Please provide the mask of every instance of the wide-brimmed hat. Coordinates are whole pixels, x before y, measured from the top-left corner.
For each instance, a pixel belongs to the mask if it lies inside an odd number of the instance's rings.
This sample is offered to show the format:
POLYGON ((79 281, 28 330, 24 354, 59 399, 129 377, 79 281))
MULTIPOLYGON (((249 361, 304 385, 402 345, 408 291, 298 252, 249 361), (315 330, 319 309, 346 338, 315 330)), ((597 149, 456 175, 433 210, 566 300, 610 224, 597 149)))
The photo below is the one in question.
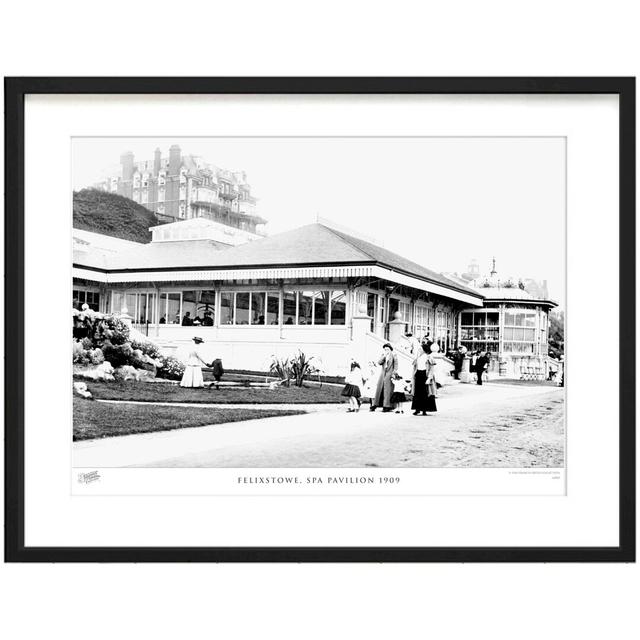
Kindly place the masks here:
POLYGON ((202 338, 198 337, 193 337, 192 340, 197 344, 204 343, 204 341, 202 338))

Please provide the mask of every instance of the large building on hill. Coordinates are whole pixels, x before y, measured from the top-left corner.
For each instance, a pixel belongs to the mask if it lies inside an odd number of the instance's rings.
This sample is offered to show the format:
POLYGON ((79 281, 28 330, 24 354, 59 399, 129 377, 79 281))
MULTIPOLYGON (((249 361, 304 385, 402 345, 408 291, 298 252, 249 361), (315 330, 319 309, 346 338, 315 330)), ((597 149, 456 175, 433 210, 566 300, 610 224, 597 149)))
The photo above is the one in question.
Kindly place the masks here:
POLYGON ((157 214, 159 220, 172 221, 202 217, 254 234, 262 234, 266 220, 259 216, 256 210, 257 200, 252 194, 245 172, 223 169, 205 161, 199 156, 183 155, 179 145, 171 145, 168 155, 163 155, 161 149, 156 148, 153 159, 136 160, 132 152, 125 152, 121 155, 119 167, 109 171, 103 180, 93 186, 100 189, 127 197, 157 214))

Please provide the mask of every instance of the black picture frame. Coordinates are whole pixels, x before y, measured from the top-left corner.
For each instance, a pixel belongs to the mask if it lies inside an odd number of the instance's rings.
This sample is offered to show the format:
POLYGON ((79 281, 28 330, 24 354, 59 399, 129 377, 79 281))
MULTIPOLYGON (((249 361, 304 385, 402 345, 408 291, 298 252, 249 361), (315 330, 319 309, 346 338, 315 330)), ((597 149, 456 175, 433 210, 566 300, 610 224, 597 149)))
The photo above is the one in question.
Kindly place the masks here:
POLYGON ((291 77, 235 77, 204 78, 174 77, 5 77, 5 506, 5 562, 635 562, 635 174, 635 78, 625 77, 291 77), (22 314, 13 312, 24 307, 24 184, 25 96, 29 94, 615 94, 619 97, 620 281, 620 348, 619 497, 619 545, 608 547, 213 547, 156 548, 152 547, 26 547, 24 537, 25 495, 24 488, 24 352, 25 334, 22 314))

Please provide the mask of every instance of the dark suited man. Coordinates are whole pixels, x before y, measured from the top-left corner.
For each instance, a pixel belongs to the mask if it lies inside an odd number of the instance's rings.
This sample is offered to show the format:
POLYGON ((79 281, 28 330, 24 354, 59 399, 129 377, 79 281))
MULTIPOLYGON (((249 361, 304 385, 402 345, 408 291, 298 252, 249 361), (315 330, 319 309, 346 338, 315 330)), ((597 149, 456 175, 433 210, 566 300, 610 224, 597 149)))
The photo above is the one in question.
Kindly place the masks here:
POLYGON ((488 368, 490 360, 490 356, 489 351, 477 358, 476 365, 477 384, 482 386, 482 377, 488 368))
POLYGON ((459 380, 460 378, 460 374, 462 370, 464 361, 464 354, 461 347, 459 347, 453 355, 453 359, 454 365, 453 375, 454 379, 459 380))

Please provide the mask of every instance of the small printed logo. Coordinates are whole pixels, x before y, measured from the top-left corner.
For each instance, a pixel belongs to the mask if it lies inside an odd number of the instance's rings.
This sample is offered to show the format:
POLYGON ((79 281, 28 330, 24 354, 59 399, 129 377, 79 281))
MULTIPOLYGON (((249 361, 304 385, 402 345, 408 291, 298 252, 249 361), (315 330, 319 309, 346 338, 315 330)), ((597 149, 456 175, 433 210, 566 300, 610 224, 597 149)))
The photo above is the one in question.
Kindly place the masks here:
POLYGON ((98 471, 93 471, 89 472, 78 473, 78 482, 81 483, 88 484, 92 482, 98 481, 100 478, 98 471))

